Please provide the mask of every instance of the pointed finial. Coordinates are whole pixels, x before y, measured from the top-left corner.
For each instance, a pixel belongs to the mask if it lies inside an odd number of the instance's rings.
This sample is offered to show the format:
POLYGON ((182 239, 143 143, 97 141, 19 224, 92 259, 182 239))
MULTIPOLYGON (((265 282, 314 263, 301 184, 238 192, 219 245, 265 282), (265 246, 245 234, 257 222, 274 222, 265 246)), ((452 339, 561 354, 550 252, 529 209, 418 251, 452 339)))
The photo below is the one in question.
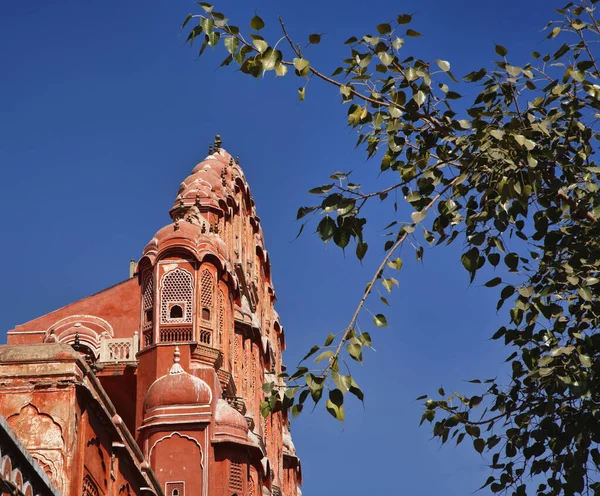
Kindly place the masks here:
POLYGON ((236 164, 239 165, 240 163, 239 156, 236 156, 236 164))
POLYGON ((212 155, 213 153, 213 146, 211 143, 209 146, 209 155, 212 155))
POLYGON ((170 370, 170 375, 172 375, 181 374, 185 372, 179 362, 180 362, 180 351, 178 346, 176 346, 174 350, 173 364, 170 370))
POLYGON ((206 225, 203 221, 201 229, 201 233, 204 234, 206 233, 206 225))
POLYGON ((214 226, 213 230, 215 234, 218 234, 219 232, 219 225, 217 220, 214 225, 214 226))
POLYGON ((78 332, 76 332, 74 340, 73 349, 76 351, 80 351, 81 346, 80 345, 80 336, 78 332))
POLYGON ((174 222, 174 231, 178 231, 180 229, 179 224, 179 219, 177 218, 174 222))
POLYGON ((211 224, 209 224, 209 233, 213 233, 213 225, 211 224))
POLYGON ((197 206, 200 202, 200 195, 198 192, 195 197, 195 203, 197 206))
POLYGON ((221 147, 222 142, 221 139, 220 135, 216 134, 218 135, 215 136, 214 145, 215 152, 217 152, 221 147))

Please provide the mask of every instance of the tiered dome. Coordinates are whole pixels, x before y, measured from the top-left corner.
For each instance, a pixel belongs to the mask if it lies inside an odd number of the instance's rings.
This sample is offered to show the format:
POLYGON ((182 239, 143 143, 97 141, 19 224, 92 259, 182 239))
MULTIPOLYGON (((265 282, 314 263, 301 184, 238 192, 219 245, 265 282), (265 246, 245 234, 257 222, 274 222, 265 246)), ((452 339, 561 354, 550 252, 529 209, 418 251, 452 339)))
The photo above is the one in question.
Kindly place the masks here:
POLYGON ((235 204, 235 188, 248 189, 244 175, 239 165, 228 152, 220 147, 220 139, 218 135, 215 144, 215 151, 194 167, 191 174, 181 184, 171 212, 172 217, 177 215, 179 209, 189 207, 196 204, 226 210, 235 204))

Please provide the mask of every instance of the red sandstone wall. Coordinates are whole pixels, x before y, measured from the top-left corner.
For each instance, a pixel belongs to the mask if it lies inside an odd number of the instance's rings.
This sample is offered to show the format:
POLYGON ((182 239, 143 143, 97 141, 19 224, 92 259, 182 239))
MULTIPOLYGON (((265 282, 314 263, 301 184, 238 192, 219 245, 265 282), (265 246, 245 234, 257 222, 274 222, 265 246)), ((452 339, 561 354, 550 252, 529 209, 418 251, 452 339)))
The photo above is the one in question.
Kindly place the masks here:
MULTIPOLYGON (((140 292, 137 278, 127 280, 93 295, 73 303, 23 324, 15 326, 14 331, 19 332, 44 331, 63 318, 75 315, 92 315, 106 320, 113 328, 115 338, 124 337, 131 337, 136 330, 140 331, 140 292)), ((8 333, 8 344, 17 344, 43 342, 43 334, 12 334, 8 333)))

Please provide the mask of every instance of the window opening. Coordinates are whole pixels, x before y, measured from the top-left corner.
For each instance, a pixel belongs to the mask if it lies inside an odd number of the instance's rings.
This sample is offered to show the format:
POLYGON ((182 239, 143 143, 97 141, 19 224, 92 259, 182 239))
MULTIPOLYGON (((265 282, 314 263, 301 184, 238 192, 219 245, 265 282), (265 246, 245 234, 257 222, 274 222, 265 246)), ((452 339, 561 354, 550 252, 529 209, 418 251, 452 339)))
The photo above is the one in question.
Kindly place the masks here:
POLYGON ((172 319, 182 319, 183 317, 183 310, 182 306, 178 305, 174 305, 170 307, 169 318, 172 319))

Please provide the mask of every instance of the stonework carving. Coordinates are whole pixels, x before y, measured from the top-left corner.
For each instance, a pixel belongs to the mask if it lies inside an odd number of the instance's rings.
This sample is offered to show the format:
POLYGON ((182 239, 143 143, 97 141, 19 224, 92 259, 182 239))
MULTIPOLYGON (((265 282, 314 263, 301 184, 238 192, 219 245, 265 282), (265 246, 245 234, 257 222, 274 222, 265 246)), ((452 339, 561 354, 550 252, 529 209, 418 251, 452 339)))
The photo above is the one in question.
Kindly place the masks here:
POLYGON ((38 461, 53 483, 59 488, 66 489, 65 466, 65 444, 61 427, 48 415, 40 413, 35 406, 28 404, 18 414, 11 416, 7 419, 9 425, 19 436, 21 441, 34 459, 38 461))

